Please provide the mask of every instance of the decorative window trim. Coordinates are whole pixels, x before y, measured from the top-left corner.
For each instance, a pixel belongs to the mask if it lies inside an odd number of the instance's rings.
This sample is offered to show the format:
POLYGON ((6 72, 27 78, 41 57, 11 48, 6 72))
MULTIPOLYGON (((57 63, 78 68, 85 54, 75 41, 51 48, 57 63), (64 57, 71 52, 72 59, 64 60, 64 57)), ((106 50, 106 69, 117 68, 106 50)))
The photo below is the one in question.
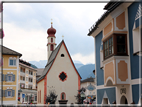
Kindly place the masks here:
POLYGON ((66 96, 65 92, 62 92, 60 98, 62 100, 66 100, 66 96), (62 99, 62 95, 64 95, 64 99, 62 99))
POLYGON ((68 76, 67 75, 63 70, 59 75, 59 78, 62 82, 66 81, 68 76), (60 77, 60 76, 63 72, 64 73, 66 77, 63 81, 60 77))
POLYGON ((14 73, 13 75, 13 72, 6 72, 8 73, 4 75, 4 79, 3 80, 7 82, 14 82, 16 77, 14 73), (12 77, 11 76, 11 81, 8 80, 8 76, 11 75, 12 77))
POLYGON ((16 67, 17 65, 17 61, 16 57, 9 57, 9 66, 12 67, 16 67), (16 60, 16 64, 14 65, 10 65, 10 60, 16 60))
POLYGON ((13 90, 9 89, 7 91, 7 98, 11 98, 12 97, 12 91, 13 90), (10 91, 11 92, 11 96, 8 96, 8 91, 10 91))

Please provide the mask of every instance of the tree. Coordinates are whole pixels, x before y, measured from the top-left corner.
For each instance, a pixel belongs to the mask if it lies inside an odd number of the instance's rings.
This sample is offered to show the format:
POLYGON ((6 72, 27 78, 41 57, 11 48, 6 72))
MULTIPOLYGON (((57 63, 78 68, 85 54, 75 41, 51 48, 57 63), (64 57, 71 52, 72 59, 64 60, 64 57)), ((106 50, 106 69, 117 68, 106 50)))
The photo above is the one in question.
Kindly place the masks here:
POLYGON ((77 102, 77 104, 81 104, 81 96, 79 92, 76 97, 75 95, 77 102))
POLYGON ((50 103, 51 104, 55 104, 58 94, 57 96, 55 90, 49 90, 49 94, 50 95, 46 96, 46 104, 50 103))

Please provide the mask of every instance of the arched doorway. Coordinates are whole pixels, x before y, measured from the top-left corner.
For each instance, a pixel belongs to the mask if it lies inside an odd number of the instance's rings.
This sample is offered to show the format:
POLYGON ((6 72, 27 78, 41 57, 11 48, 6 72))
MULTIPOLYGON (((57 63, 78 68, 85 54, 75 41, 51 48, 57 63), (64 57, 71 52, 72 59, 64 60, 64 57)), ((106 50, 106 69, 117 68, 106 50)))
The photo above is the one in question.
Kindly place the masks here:
POLYGON ((128 104, 127 99, 124 95, 123 95, 120 100, 120 104, 128 104))

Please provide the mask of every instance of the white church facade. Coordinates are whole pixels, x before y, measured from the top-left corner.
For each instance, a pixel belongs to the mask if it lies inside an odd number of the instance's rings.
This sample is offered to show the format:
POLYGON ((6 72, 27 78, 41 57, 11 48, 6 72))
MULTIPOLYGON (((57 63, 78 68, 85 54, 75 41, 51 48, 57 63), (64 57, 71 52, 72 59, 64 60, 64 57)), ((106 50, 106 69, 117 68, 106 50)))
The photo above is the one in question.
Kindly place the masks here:
POLYGON ((62 100, 67 100, 67 104, 76 103, 77 101, 75 96, 78 94, 78 90, 80 89, 80 83, 81 77, 78 72, 73 62, 66 46, 64 41, 63 39, 57 47, 56 48, 55 37, 56 30, 52 27, 52 22, 51 25, 51 29, 50 27, 47 31, 48 35, 48 42, 47 46, 48 56, 48 61, 41 76, 38 78, 37 83, 37 104, 46 104, 46 96, 48 96, 50 91, 51 90, 55 90, 56 95, 58 95, 55 104, 59 104, 59 101, 62 100))

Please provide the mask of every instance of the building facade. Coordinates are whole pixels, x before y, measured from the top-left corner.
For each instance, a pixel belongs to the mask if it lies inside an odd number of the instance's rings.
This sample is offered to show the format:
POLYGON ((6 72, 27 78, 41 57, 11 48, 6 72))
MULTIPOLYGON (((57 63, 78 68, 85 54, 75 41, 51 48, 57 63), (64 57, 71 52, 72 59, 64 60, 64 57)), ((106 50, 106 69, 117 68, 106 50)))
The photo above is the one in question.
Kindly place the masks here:
POLYGON ((0 98, 2 102, 0 102, 1 103, 5 105, 13 105, 17 104, 18 98, 18 81, 19 65, 19 58, 23 55, 19 53, 6 47, 2 46, 2 54, 3 64, 2 68, 3 68, 1 72, 0 70, 0 77, 3 79, 0 79, 1 80, 2 80, 0 85, 1 95, 0 93, 0 98))
POLYGON ((95 82, 95 78, 89 77, 91 78, 88 78, 84 80, 81 81, 81 88, 85 88, 86 89, 84 93, 86 97, 86 99, 95 99, 96 95, 96 88, 95 84, 96 86, 95 82))
POLYGON ((19 62, 19 70, 18 75, 19 73, 18 78, 19 76, 18 85, 18 100, 22 103, 32 103, 30 102, 34 103, 37 103, 37 97, 36 82, 36 76, 37 70, 32 67, 31 68, 31 64, 27 62, 20 59, 19 62))
POLYGON ((142 49, 141 34, 142 29, 141 27, 142 25, 141 20, 142 7, 141 2, 136 1, 130 2, 119 2, 115 1, 115 2, 110 1, 104 8, 106 11, 96 23, 97 24, 93 25, 89 31, 88 35, 93 37, 94 38, 95 46, 95 56, 96 80, 97 100, 97 104, 140 104, 142 100, 141 81, 142 77, 141 68, 140 63, 141 65, 141 53, 142 49))
POLYGON ((57 96, 57 100, 56 100, 55 104, 59 104, 60 101, 66 101, 67 104, 76 103, 77 101, 75 97, 78 93, 78 91, 80 88, 80 81, 81 77, 76 69, 64 41, 63 39, 57 47, 56 48, 55 37, 56 30, 52 27, 52 23, 50 28, 47 30, 48 36, 47 50, 48 54, 48 60, 47 64, 44 69, 41 75, 37 80, 37 91, 38 99, 37 103, 40 104, 44 104, 48 103, 46 101, 47 96, 49 95, 51 91, 54 91, 57 96))

